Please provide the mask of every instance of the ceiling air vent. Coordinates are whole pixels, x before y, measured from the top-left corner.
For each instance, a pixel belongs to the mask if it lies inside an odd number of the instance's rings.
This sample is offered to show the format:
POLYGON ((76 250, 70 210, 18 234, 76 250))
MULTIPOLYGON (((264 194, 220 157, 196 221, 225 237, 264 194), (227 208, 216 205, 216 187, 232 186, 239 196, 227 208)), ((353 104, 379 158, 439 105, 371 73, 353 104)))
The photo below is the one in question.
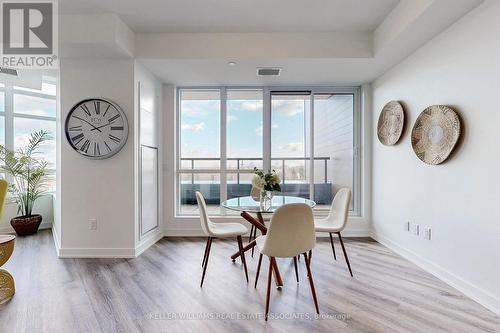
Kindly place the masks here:
POLYGON ((3 67, 0 67, 0 72, 1 74, 5 74, 9 75, 18 76, 17 70, 3 67))
POLYGON ((280 76, 281 72, 281 68, 257 68, 257 75, 260 76, 280 76))

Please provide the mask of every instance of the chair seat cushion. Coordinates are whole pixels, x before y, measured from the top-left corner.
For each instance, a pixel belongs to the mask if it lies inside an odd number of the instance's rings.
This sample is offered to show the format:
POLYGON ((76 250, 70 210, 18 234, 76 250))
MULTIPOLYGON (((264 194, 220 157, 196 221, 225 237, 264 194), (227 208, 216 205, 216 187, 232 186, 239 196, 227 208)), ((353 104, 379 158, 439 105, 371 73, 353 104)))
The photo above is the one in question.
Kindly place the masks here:
POLYGON ((267 236, 263 235, 256 238, 256 245, 260 252, 261 251, 262 251, 266 238, 266 237, 267 236))
POLYGON ((319 219, 314 221, 315 227, 315 231, 318 232, 338 232, 342 231, 342 227, 341 225, 337 225, 328 220, 324 219, 319 219))
POLYGON ((266 242, 266 235, 263 235, 256 238, 256 245, 260 252, 263 254, 280 258, 291 258, 296 256, 300 254, 302 254, 302 252, 296 252, 298 253, 288 251, 285 246, 284 248, 278 249, 279 254, 273 253, 267 253, 263 251, 265 242, 266 242))
POLYGON ((210 225, 210 230, 213 235, 211 236, 223 238, 224 237, 231 237, 240 236, 246 234, 248 231, 247 227, 239 223, 216 223, 212 222, 210 225))

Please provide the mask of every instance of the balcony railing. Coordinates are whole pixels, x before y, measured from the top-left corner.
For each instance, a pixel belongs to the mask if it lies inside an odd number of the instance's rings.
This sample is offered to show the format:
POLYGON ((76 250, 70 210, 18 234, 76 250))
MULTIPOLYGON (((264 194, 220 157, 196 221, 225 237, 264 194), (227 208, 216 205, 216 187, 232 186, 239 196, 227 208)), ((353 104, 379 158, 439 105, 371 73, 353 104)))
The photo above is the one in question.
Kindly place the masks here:
MULTIPOLYGON (((207 204, 220 204, 220 182, 212 180, 210 181, 196 181, 194 175, 210 173, 220 168, 220 158, 181 158, 182 169, 181 173, 185 175, 191 175, 190 181, 185 181, 180 183, 181 198, 181 204, 186 205, 196 205, 195 191, 201 191, 205 197, 207 204), (206 168, 197 167, 196 162, 219 162, 212 168, 206 168), (198 172, 203 169, 205 172, 198 172)), ((305 172, 309 158, 303 158, 292 157, 288 158, 272 158, 272 165, 276 165, 277 160, 280 165, 279 172, 282 180, 281 193, 285 195, 290 195, 308 198, 312 197, 310 191, 311 189, 310 184, 306 177, 305 172), (304 169, 300 171, 301 175, 297 178, 292 179, 286 177, 287 171, 291 172, 292 167, 286 165, 291 161, 300 161, 304 162, 304 169)), ((236 182, 228 182, 226 190, 227 199, 249 195, 252 186, 248 180, 242 183, 240 180, 240 174, 251 174, 253 171, 253 166, 249 168, 245 168, 245 162, 254 161, 261 161, 261 158, 227 158, 228 164, 232 166, 227 168, 227 173, 236 173, 236 182)), ((332 183, 328 181, 328 167, 329 157, 315 157, 314 161, 322 161, 323 168, 322 172, 316 173, 314 178, 318 180, 317 174, 322 175, 321 180, 315 181, 313 186, 314 192, 314 200, 319 204, 330 204, 332 199, 332 183)))
MULTIPOLYGON (((236 161, 236 168, 226 168, 230 172, 237 172, 237 184, 240 184, 240 173, 251 173, 253 170, 253 168, 241 168, 242 164, 241 161, 261 161, 263 158, 227 158, 228 162, 232 161, 236 161)), ((309 158, 305 157, 304 158, 298 157, 282 157, 278 158, 271 158, 271 165, 273 161, 281 161, 281 166, 279 169, 282 183, 287 183, 286 174, 286 161, 309 161, 309 158)), ((220 158, 181 158, 181 165, 184 165, 183 161, 188 161, 190 166, 189 169, 182 167, 181 169, 185 170, 194 170, 200 168, 195 168, 195 161, 201 161, 210 162, 208 161, 220 162, 220 158)), ((331 157, 313 157, 314 161, 323 161, 323 172, 320 174, 323 174, 323 183, 328 183, 328 163, 331 157)), ((191 183, 194 184, 194 173, 192 176, 191 183)), ((218 169, 220 166, 215 168, 218 169)))

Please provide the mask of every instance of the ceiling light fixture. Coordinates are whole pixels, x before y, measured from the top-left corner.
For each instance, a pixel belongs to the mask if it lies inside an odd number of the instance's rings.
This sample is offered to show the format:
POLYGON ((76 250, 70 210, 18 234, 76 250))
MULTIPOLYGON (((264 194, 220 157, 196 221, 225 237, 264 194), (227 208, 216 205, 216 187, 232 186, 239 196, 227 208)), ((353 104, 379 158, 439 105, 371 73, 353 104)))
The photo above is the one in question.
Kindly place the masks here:
POLYGON ((233 61, 229 61, 228 64, 230 66, 235 66, 236 64, 237 63, 233 61))

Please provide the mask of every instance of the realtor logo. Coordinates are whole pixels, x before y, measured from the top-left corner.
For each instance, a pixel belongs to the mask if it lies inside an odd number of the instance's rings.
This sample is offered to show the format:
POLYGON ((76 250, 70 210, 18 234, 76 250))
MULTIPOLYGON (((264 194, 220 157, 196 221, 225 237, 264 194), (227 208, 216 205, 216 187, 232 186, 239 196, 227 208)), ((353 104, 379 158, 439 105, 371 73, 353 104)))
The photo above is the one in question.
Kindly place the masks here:
POLYGON ((1 30, 2 45, 1 54, 1 66, 16 68, 56 68, 58 62, 56 53, 57 49, 57 4, 54 0, 38 1, 25 1, 5 0, 1 2, 1 15, 2 19, 1 30))

